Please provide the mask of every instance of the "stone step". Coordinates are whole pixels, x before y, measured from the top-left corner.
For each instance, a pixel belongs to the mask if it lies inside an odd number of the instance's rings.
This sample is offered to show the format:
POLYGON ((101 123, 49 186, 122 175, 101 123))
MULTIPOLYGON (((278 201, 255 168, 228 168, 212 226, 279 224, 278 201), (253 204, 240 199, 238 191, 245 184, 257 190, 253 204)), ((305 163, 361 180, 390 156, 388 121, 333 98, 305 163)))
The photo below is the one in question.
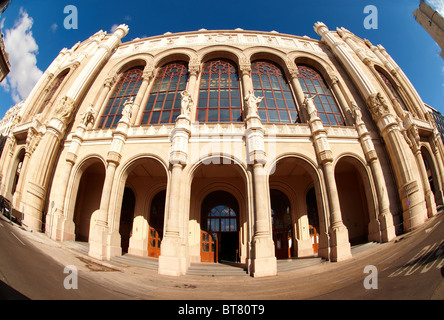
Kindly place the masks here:
POLYGON ((234 264, 228 263, 227 264, 223 263, 192 263, 190 267, 187 272, 188 275, 216 276, 243 276, 247 275, 247 272, 243 265, 234 264))
POLYGON ((374 242, 363 243, 365 244, 356 245, 351 247, 351 251, 352 255, 355 255, 363 252, 371 248, 373 248, 379 245, 379 243, 375 242, 374 242))
POLYGON ((88 242, 72 241, 65 241, 64 244, 68 247, 83 254, 86 254, 86 256, 89 252, 89 244, 88 242))
POLYGON ((290 259, 278 260, 277 263, 277 269, 278 273, 281 272, 286 272, 290 271, 309 267, 313 266, 318 265, 324 262, 324 259, 319 257, 320 258, 316 257, 312 258, 300 258, 290 259))
POLYGON ((132 266, 153 270, 158 270, 158 259, 149 257, 142 257, 129 254, 125 254, 122 256, 117 256, 111 259, 111 262, 120 264, 126 266, 132 266))

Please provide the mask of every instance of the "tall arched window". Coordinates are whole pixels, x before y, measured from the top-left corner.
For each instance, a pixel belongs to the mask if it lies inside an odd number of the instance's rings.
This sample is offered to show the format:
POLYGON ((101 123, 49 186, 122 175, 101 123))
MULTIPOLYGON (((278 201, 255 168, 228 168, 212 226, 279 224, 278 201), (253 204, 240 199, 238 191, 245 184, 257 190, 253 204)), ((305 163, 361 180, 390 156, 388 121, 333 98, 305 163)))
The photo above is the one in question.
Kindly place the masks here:
POLYGON ((155 79, 142 119, 142 125, 147 124, 152 124, 173 123, 180 114, 181 108, 181 94, 186 88, 188 77, 188 69, 186 63, 182 62, 172 62, 160 68, 155 79))
POLYGON ((395 98, 399 103, 403 109, 403 110, 408 111, 408 110, 402 99, 390 80, 386 77, 384 73, 379 70, 377 70, 378 73, 383 81, 395 98))
POLYGON ((125 102, 131 98, 135 98, 140 88, 142 80, 143 67, 136 67, 131 69, 130 69, 123 73, 120 78, 107 105, 103 114, 100 121, 99 128, 109 128, 116 127, 118 122, 121 118, 122 114, 121 113, 123 109, 125 102))
POLYGON ((38 113, 38 114, 42 113, 47 105, 52 99, 59 88, 68 74, 69 73, 69 69, 67 70, 66 70, 58 76, 56 80, 55 80, 45 98, 45 99, 41 105, 40 109, 38 113))
POLYGON ((330 89, 320 73, 313 68, 305 65, 298 65, 299 73, 299 79, 304 95, 308 95, 310 97, 317 95, 313 100, 316 106, 318 114, 324 125, 330 125, 335 126, 344 125, 344 121, 330 89))
POLYGON ((200 87, 199 99, 197 111, 197 120, 200 122, 235 122, 242 121, 241 110, 241 106, 240 87, 238 74, 236 66, 230 61, 222 59, 216 59, 205 63, 202 73, 200 87))
POLYGON ((254 61, 251 66, 252 72, 253 85, 256 96, 264 97, 264 99, 259 106, 258 110, 260 118, 263 122, 274 123, 293 123, 297 122, 298 116, 295 103, 288 83, 281 69, 275 64, 269 61, 254 61))

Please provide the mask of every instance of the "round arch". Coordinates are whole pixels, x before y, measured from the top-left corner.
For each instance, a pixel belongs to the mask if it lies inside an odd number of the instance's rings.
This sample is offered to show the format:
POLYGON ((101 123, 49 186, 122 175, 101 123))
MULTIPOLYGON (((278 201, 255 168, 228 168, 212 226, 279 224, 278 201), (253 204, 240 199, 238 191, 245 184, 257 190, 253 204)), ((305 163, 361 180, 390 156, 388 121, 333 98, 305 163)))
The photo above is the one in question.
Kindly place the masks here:
POLYGON ((121 165, 119 170, 116 174, 116 183, 113 189, 113 196, 110 202, 109 225, 112 232, 116 238, 115 243, 122 243, 123 235, 119 232, 121 228, 120 224, 123 207, 124 193, 125 189, 130 186, 134 193, 135 197, 135 207, 131 231, 129 236, 129 242, 128 253, 143 256, 148 256, 149 215, 150 205, 156 191, 167 188, 169 179, 169 172, 163 160, 159 157, 153 154, 143 153, 134 156, 127 160, 121 165))
POLYGON ((334 171, 341 209, 342 219, 349 232, 349 237, 351 245, 355 245, 371 241, 381 242, 381 237, 376 207, 377 205, 377 198, 371 174, 364 161, 357 155, 348 153, 344 153, 337 158, 334 163, 334 171))
POLYGON ((430 186, 435 198, 436 205, 443 205, 443 198, 441 184, 436 162, 433 154, 430 149, 426 144, 422 144, 421 149, 420 147, 422 158, 423 158, 430 186))
POLYGON ((296 257, 312 256, 316 254, 325 258, 329 258, 329 250, 328 231, 329 227, 328 206, 328 200, 326 196, 322 172, 314 161, 305 155, 294 153, 286 153, 279 156, 267 169, 270 174, 268 179, 269 189, 280 185, 286 187, 286 194, 293 206, 292 210, 296 211, 295 220, 294 245, 293 252, 296 257), (313 247, 310 232, 308 212, 306 202, 302 195, 305 197, 307 192, 310 188, 314 188, 316 197, 317 217, 320 225, 317 229, 317 235, 320 244, 318 249, 313 247))
POLYGON ((65 234, 72 233, 72 237, 77 241, 88 241, 90 232, 91 222, 94 218, 92 214, 100 208, 101 197, 106 173, 106 166, 103 160, 100 156, 95 155, 84 158, 74 169, 69 186, 73 186, 67 190, 67 194, 70 194, 67 207, 67 221, 73 221, 72 230, 65 230, 65 234))

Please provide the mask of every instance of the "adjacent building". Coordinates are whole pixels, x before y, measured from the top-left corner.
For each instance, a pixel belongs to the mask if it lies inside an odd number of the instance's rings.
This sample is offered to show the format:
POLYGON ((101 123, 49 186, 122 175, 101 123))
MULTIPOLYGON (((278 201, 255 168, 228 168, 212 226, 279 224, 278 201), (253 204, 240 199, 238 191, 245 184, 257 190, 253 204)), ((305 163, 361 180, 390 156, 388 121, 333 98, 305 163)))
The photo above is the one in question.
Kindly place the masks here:
POLYGON ((421 0, 419 8, 414 11, 413 14, 416 20, 434 39, 441 49, 441 57, 444 58, 444 50, 443 52, 444 44, 444 19, 441 13, 433 8, 430 4, 423 0, 421 0))
POLYGON ((437 206, 443 204, 443 147, 430 113, 409 80, 385 49, 360 38, 344 28, 332 30, 319 21, 314 27, 321 40, 273 32, 246 31, 241 29, 171 33, 122 43, 129 26, 121 25, 111 34, 101 31, 70 49, 63 49, 46 71, 24 103, 8 137, 0 162, 1 176, 0 193, 24 214, 23 225, 30 230, 43 231, 51 238, 60 241, 80 241, 88 243, 90 257, 106 260, 127 253, 158 258, 160 274, 177 276, 185 274, 192 263, 230 261, 244 265, 253 277, 269 276, 277 274, 277 259, 299 258, 317 255, 331 261, 351 259, 351 246, 371 241, 389 242, 402 232, 409 232, 437 213, 437 206))

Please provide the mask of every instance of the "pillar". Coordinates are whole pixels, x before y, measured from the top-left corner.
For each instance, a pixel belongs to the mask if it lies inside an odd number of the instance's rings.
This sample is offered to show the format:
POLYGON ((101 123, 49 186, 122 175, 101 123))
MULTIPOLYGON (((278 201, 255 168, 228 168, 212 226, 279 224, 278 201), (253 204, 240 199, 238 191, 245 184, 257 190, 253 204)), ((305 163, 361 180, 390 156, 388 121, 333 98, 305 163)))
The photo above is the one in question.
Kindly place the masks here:
POLYGON ((333 161, 333 156, 329 144, 326 131, 321 120, 318 115, 312 98, 306 98, 303 105, 305 107, 310 118, 309 125, 312 132, 312 137, 319 163, 321 164, 323 168, 329 202, 330 216, 330 226, 329 230, 331 243, 331 261, 338 262, 351 258, 351 247, 349 241, 348 230, 343 223, 337 187, 332 163, 333 161))
MULTIPOLYGON (((184 206, 182 206, 181 187, 183 179, 183 169, 186 165, 188 160, 188 144, 191 133, 191 122, 189 116, 192 109, 192 105, 182 107, 182 114, 176 120, 176 124, 171 136, 172 143, 169 157, 171 178, 170 178, 167 196, 168 205, 168 209, 165 215, 166 220, 164 236, 161 245, 161 253, 159 257, 159 267, 158 272, 163 275, 176 276, 184 275, 188 267, 188 261, 186 255, 186 247, 181 239, 186 235, 181 234, 180 223, 184 218, 185 210, 184 206)), ((193 100, 189 103, 193 104, 193 100)))

